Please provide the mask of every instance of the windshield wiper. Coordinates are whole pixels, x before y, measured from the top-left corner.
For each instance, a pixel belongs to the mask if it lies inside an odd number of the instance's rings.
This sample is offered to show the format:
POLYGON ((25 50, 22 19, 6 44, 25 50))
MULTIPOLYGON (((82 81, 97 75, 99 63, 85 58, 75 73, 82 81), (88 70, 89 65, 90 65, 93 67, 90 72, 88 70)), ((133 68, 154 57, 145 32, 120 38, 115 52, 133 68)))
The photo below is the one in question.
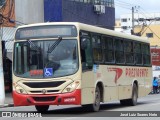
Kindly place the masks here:
POLYGON ((27 40, 28 42, 35 50, 40 51, 40 48, 38 46, 28 39, 27 40))
POLYGON ((62 41, 62 37, 58 37, 58 40, 55 41, 55 44, 54 42, 50 48, 49 46, 47 53, 50 53, 56 48, 57 44, 58 46, 61 41, 62 41))

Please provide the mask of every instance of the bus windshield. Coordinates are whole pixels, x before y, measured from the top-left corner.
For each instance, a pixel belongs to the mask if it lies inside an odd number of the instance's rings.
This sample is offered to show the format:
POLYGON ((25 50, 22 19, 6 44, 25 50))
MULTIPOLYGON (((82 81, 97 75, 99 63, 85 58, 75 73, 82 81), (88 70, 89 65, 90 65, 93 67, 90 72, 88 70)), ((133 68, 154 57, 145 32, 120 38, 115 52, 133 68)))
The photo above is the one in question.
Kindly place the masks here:
POLYGON ((14 73, 17 77, 18 76, 26 78, 51 78, 60 77, 73 74, 78 70, 78 57, 77 40, 73 39, 74 40, 65 39, 61 40, 57 39, 58 40, 54 40, 36 41, 30 40, 22 42, 16 42, 14 46, 14 69, 13 67, 14 73))

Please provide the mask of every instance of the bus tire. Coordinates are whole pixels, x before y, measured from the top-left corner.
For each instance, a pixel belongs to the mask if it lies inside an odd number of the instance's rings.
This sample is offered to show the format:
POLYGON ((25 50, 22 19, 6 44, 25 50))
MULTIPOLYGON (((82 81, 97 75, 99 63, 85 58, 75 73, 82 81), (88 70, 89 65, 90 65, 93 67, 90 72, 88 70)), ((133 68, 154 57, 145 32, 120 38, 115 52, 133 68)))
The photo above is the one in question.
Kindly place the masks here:
POLYGON ((49 105, 35 105, 36 110, 39 112, 47 112, 49 108, 49 105))
POLYGON ((128 99, 128 104, 132 106, 133 106, 137 105, 138 93, 138 89, 136 84, 134 82, 133 87, 132 94, 132 98, 130 99, 128 99))
POLYGON ((100 94, 100 90, 98 86, 97 86, 95 90, 95 96, 94 103, 90 105, 87 105, 88 110, 94 112, 95 112, 99 111, 100 107, 100 98, 101 98, 100 94))

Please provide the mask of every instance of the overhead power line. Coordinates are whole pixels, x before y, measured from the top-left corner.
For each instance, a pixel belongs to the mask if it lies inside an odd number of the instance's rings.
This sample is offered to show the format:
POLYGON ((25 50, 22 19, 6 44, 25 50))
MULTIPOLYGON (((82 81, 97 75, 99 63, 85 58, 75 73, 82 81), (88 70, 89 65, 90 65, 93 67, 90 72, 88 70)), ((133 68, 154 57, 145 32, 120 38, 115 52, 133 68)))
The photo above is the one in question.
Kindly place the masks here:
POLYGON ((134 5, 123 1, 117 0, 115 0, 115 3, 121 4, 127 6, 132 6, 134 5))
POLYGON ((115 6, 120 7, 124 9, 127 9, 132 10, 130 9, 132 8, 121 5, 115 3, 115 6))

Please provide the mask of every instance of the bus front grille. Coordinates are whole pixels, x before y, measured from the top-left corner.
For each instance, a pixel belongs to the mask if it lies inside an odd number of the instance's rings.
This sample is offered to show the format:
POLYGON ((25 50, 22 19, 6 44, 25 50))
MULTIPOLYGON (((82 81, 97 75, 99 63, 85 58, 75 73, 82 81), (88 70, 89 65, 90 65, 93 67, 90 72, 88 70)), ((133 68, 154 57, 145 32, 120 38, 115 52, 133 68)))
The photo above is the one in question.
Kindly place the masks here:
MULTIPOLYGON (((59 90, 48 90, 45 92, 50 93, 59 92, 59 90)), ((43 93, 43 92, 39 90, 40 91, 37 90, 35 91, 29 91, 32 93, 43 93)))
POLYGON ((58 81, 54 82, 23 82, 23 84, 25 84, 27 86, 31 88, 46 88, 57 87, 63 84, 65 81, 58 81))
POLYGON ((45 102, 49 101, 53 101, 57 98, 55 96, 51 96, 49 97, 33 97, 34 100, 38 102, 45 102))

